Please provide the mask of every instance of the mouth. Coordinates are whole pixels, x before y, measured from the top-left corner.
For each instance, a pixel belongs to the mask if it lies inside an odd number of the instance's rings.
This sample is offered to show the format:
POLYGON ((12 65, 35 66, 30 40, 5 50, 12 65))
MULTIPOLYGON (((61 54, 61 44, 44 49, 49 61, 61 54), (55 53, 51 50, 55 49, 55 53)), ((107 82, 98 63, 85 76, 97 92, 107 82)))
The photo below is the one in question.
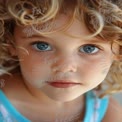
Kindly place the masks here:
POLYGON ((48 84, 54 87, 61 88, 65 88, 72 87, 77 85, 81 85, 82 84, 70 81, 60 80, 56 80, 58 81, 47 81, 48 84))

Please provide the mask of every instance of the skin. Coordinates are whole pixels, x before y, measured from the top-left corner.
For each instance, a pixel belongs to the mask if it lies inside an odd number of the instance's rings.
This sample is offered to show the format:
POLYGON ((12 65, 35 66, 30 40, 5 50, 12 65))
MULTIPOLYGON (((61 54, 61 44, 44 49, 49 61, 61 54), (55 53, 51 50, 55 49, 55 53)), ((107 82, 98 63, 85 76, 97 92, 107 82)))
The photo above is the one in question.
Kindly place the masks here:
POLYGON ((111 98, 110 98, 109 102, 110 100, 109 104, 108 109, 102 122, 121 122, 122 118, 122 113, 121 115, 122 111, 122 105, 118 104, 118 103, 115 99, 111 98))
MULTIPOLYGON (((14 35, 16 47, 22 47, 20 48, 16 48, 10 47, 11 54, 17 55, 20 60, 21 75, 17 76, 23 82, 24 86, 19 88, 20 90, 24 87, 24 91, 28 92, 28 94, 23 96, 28 98, 28 100, 32 100, 30 103, 36 104, 34 100, 39 101, 38 105, 48 106, 52 106, 52 108, 47 109, 48 112, 52 111, 57 112, 56 110, 60 110, 64 111, 67 106, 70 110, 74 109, 76 105, 84 106, 84 96, 83 94, 90 90, 94 88, 98 85, 103 82, 114 60, 114 56, 111 50, 111 44, 104 40, 99 40, 101 39, 94 38, 90 40, 86 40, 85 37, 90 34, 83 22, 79 22, 76 18, 73 23, 70 27, 66 32, 57 32, 49 34, 44 37, 40 36, 38 33, 34 32, 31 37, 28 37, 24 30, 27 27, 23 27, 17 26, 15 28, 14 35), (45 82, 48 81, 60 80, 61 79, 66 80, 70 80, 70 81, 79 83, 80 84, 73 87, 67 88, 57 88, 53 87, 45 82), (41 51, 37 48, 37 44, 32 45, 31 43, 35 43, 37 41, 43 41, 49 44, 50 50, 46 51, 41 51), (95 48, 94 53, 88 54, 83 51, 83 46, 88 44, 97 45, 95 48), (67 35, 66 33, 73 35, 80 35, 82 38, 73 38, 67 35), (27 49, 25 50, 22 49, 27 49)), ((60 17, 55 20, 56 25, 54 30, 61 25, 63 25, 67 19, 65 15, 61 15, 60 17)), ((84 108, 80 107, 83 109, 76 110, 76 114, 79 110, 80 112, 84 112, 84 108)), ((29 115, 23 112, 25 110, 19 110, 29 117, 29 115)), ((119 46, 115 45, 116 52, 119 46)), ((7 95, 7 90, 5 90, 5 91, 7 95)), ((15 106, 20 109, 17 105, 15 106)), ((42 111, 42 109, 37 109, 42 111)), ((82 114, 82 118, 83 116, 85 114, 82 114)))

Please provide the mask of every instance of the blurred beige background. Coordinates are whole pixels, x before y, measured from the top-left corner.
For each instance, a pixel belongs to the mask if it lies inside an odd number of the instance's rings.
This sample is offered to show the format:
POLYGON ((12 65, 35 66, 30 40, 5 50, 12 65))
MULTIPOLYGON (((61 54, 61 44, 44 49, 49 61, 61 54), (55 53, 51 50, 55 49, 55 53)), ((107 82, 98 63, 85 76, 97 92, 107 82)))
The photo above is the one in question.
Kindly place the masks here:
POLYGON ((113 96, 122 106, 122 93, 118 93, 118 94, 113 95, 113 96))

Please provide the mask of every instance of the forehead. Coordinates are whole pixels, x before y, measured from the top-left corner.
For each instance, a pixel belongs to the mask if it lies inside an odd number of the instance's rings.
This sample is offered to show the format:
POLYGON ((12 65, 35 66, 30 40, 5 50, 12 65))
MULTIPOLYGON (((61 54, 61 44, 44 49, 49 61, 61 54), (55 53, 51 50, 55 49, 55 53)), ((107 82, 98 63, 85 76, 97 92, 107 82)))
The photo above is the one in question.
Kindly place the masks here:
MULTIPOLYGON (((64 33, 66 33, 65 36, 67 36, 72 37, 72 36, 76 37, 80 37, 85 39, 86 36, 90 35, 90 33, 87 28, 84 22, 82 21, 77 20, 79 19, 74 18, 74 19, 70 21, 70 18, 63 14, 62 14, 56 18, 55 21, 50 21, 42 25, 40 24, 35 25, 31 26, 27 26, 23 27, 17 26, 15 28, 15 37, 17 34, 17 36, 19 35, 23 37, 30 38, 36 35, 37 36, 41 36, 43 35, 41 35, 37 32, 38 31, 41 33, 53 32, 54 30, 54 33, 52 33, 44 35, 42 36, 45 37, 49 37, 53 38, 54 36, 54 38, 60 36, 62 36, 63 39, 64 33), (63 30, 63 31, 59 29, 63 28, 61 27, 65 27, 67 28, 63 30), (67 25, 68 23, 68 28, 66 27, 67 25), (35 30, 35 29, 38 30, 36 31, 35 30), (60 31, 57 31, 58 30, 60 31)), ((104 40, 99 39, 100 42, 100 40, 102 41, 106 41, 104 40)))
POLYGON ((37 29, 41 32, 51 31, 49 30, 53 29, 51 30, 54 31, 58 29, 66 26, 67 25, 68 25, 68 29, 65 31, 70 32, 73 34, 74 31, 74 35, 79 34, 79 35, 84 32, 88 33, 88 31, 86 27, 85 26, 84 22, 80 21, 79 20, 75 18, 73 19, 68 17, 67 15, 61 14, 60 16, 56 17, 57 18, 53 21, 49 21, 43 24, 32 25, 34 26, 32 27, 33 26, 28 26, 22 27, 16 26, 17 28, 18 29, 22 31, 23 32, 28 29, 28 30, 31 29, 31 31, 35 32, 34 31, 33 27, 37 29), (75 28, 75 32, 74 30, 75 28))

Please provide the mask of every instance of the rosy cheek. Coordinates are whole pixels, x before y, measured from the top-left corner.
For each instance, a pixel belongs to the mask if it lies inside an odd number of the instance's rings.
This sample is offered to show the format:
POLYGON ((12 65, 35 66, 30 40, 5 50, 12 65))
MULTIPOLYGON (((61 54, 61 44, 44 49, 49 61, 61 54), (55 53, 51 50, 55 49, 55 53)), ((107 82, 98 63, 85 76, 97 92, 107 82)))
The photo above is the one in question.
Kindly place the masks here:
POLYGON ((43 60, 42 58, 43 63, 49 66, 52 65, 52 64, 57 62, 58 60, 58 58, 53 55, 48 54, 45 56, 43 56, 43 60))
POLYGON ((51 67, 50 69, 51 65, 50 64, 52 60, 49 58, 47 58, 51 56, 41 55, 35 55, 35 57, 33 53, 31 56, 27 58, 26 56, 25 66, 28 70, 29 72, 33 74, 38 75, 40 74, 44 76, 49 73, 51 72, 51 67))

